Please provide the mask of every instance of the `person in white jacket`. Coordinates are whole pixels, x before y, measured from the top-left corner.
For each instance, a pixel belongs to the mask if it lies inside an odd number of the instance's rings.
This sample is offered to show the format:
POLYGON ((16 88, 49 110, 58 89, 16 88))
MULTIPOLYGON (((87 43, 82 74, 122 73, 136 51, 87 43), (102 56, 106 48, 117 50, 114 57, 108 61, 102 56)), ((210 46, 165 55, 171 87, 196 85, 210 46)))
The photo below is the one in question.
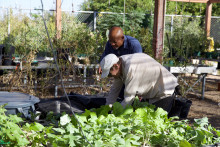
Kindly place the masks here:
POLYGON ((177 82, 177 78, 158 62, 148 55, 143 53, 137 53, 125 55, 118 57, 114 54, 110 54, 104 57, 100 63, 102 69, 102 73, 101 78, 105 78, 109 75, 114 77, 114 82, 106 99, 106 105, 110 105, 114 103, 117 99, 123 84, 125 84, 124 94, 124 98, 122 102, 121 101, 122 106, 130 105, 132 104, 137 93, 142 97, 142 101, 146 101, 157 106, 162 108, 168 112, 170 111, 172 105, 173 99, 173 95, 175 88, 178 84, 177 82))

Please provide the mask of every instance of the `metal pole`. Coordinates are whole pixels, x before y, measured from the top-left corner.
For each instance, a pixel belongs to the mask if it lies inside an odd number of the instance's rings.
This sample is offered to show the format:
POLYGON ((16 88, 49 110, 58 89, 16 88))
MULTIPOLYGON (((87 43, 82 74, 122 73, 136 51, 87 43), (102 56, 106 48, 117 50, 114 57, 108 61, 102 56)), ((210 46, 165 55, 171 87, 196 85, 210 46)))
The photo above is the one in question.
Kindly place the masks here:
POLYGON ((173 22, 174 16, 172 14, 171 19, 171 35, 172 37, 173 27, 173 22))
POLYGON ((202 100, 204 100, 205 86, 206 78, 207 74, 204 74, 202 80, 202 94, 201 92, 202 96, 202 100))
POLYGON ((8 37, 10 34, 10 10, 11 9, 7 8, 8 18, 8 37))
POLYGON ((86 84, 86 71, 87 73, 86 69, 87 71, 87 66, 84 66, 83 69, 83 77, 84 81, 83 79, 84 84, 86 84))
POLYGON ((123 21, 123 26, 124 28, 125 20, 125 0, 124 1, 124 8, 123 21))
POLYGON ((96 31, 96 16, 97 12, 94 12, 94 31, 96 31))

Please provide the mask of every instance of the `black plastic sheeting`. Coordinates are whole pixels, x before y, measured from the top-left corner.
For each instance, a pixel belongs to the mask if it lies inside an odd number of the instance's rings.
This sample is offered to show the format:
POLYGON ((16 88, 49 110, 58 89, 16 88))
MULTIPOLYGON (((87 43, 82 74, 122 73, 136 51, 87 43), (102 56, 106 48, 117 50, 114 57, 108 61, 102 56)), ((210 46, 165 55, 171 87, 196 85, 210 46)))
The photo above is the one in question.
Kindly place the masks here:
MULTIPOLYGON (((86 109, 97 108, 98 108, 102 105, 105 105, 106 101, 106 98, 101 96, 93 95, 82 95, 74 93, 70 93, 68 96, 70 100, 70 101, 74 101, 79 103, 83 105, 86 109)), ((65 97, 61 97, 61 99, 68 99, 65 97)))
POLYGON ((36 110, 41 112, 46 113, 51 111, 53 112, 57 112, 57 105, 60 104, 60 113, 64 112, 69 113, 71 113, 71 108, 72 110, 74 112, 81 113, 85 111, 85 109, 99 108, 100 106, 105 105, 106 101, 106 98, 102 96, 98 95, 83 95, 75 93, 69 93, 68 96, 71 104, 70 104, 69 103, 68 99, 64 96, 58 98, 46 99, 41 99, 39 103, 37 104, 36 105, 36 110), (71 105, 71 107, 69 106, 71 105))

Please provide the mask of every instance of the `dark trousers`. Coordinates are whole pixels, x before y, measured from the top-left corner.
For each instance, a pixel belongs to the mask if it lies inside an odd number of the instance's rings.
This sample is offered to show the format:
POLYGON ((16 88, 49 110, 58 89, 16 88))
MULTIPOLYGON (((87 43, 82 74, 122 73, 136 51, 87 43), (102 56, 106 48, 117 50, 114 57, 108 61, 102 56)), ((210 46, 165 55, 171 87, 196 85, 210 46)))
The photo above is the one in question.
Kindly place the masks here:
POLYGON ((123 83, 123 85, 120 92, 118 97, 121 99, 124 99, 124 93, 125 85, 123 83))

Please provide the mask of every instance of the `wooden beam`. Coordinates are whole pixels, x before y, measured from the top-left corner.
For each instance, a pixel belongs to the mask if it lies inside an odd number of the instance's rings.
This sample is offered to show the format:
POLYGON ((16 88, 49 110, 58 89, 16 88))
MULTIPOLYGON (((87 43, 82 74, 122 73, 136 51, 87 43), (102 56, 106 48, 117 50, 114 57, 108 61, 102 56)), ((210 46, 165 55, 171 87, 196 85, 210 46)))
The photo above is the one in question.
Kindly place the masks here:
POLYGON ((162 52, 163 54, 163 41, 164 25, 164 20, 165 10, 165 6, 166 0, 155 0, 154 18, 154 22, 153 35, 153 44, 154 54, 155 58, 160 60, 161 63, 163 59, 162 52))
POLYGON ((212 3, 220 3, 220 0, 209 0, 211 4, 212 3))
POLYGON ((168 0, 171 1, 180 2, 184 2, 197 3, 206 3, 210 0, 168 0))
POLYGON ((168 0, 170 1, 181 2, 185 2, 198 3, 209 3, 207 2, 214 3, 220 3, 220 0, 168 0))
POLYGON ((61 0, 56 0, 56 37, 57 39, 61 38, 61 29, 62 31, 61 24, 61 19, 62 21, 61 16, 61 12, 62 14, 61 9, 61 0))
POLYGON ((212 3, 208 2, 206 8, 206 13, 205 22, 205 26, 206 36, 209 37, 210 35, 211 21, 212 7, 212 3))

